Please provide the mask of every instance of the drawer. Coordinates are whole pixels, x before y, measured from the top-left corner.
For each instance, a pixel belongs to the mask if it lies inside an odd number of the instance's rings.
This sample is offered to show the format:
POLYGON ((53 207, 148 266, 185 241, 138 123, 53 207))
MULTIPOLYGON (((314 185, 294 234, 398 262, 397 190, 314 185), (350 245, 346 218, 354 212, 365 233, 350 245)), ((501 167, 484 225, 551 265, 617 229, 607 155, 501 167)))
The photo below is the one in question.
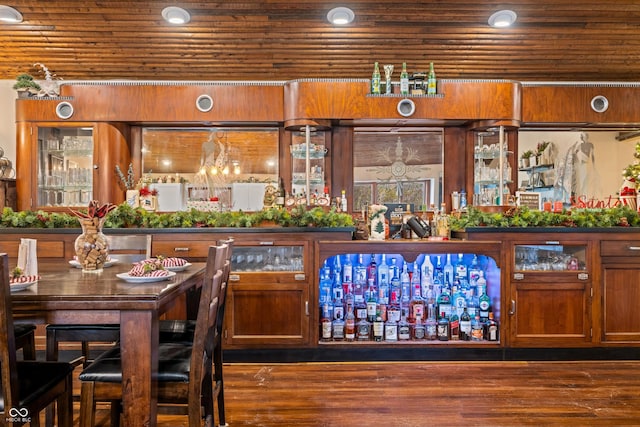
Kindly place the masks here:
POLYGON ((622 257, 640 257, 640 240, 622 240, 620 241, 601 241, 600 246, 601 256, 604 257, 610 256, 609 257, 615 256, 622 257))
POLYGON ((216 240, 206 241, 199 241, 195 240, 191 241, 186 240, 180 241, 160 241, 156 240, 152 242, 152 255, 155 256, 161 255, 167 257, 178 257, 191 259, 196 258, 206 258, 208 255, 209 247, 216 244, 216 240))
MULTIPOLYGON (((65 259, 65 241, 59 241, 55 242, 38 240, 36 244, 36 251, 38 259, 45 258, 56 258, 65 259)), ((0 242, 0 252, 6 252, 10 258, 17 259, 20 243, 20 239, 18 238, 14 241, 6 241, 0 242)))

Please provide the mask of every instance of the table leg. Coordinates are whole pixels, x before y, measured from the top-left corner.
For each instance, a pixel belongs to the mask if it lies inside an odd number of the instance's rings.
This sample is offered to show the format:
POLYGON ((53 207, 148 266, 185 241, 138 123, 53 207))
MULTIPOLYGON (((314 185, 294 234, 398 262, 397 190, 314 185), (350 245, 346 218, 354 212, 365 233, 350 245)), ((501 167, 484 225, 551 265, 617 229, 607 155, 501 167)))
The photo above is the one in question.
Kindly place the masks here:
POLYGON ((123 414, 125 427, 155 427, 157 422, 157 384, 155 380, 158 367, 158 316, 156 311, 121 311, 121 325, 120 344, 122 353, 123 389, 123 414))

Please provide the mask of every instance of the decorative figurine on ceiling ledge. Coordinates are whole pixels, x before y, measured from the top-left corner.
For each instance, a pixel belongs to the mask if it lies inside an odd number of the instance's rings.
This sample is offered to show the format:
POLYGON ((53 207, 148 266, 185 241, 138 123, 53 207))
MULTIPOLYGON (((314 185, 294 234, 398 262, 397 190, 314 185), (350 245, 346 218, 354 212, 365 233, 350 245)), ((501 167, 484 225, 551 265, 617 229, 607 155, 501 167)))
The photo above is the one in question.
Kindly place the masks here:
POLYGON ((39 91, 36 96, 41 97, 55 97, 59 96, 59 88, 58 81, 63 79, 59 78, 47 68, 44 64, 40 63, 35 63, 33 67, 39 68, 44 75, 45 80, 40 82, 41 87, 39 91))

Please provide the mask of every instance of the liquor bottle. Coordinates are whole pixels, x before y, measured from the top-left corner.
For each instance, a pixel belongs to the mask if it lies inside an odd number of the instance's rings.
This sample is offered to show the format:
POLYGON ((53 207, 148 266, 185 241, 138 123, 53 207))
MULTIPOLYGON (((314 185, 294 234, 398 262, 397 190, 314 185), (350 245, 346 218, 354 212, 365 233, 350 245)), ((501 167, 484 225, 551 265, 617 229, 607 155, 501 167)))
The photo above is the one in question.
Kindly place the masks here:
POLYGON ((409 77, 406 66, 406 62, 403 62, 401 74, 400 72, 400 93, 403 95, 409 95, 409 77))
POLYGON ((379 302, 382 303, 388 304, 389 290, 390 282, 389 271, 389 267, 386 258, 386 254, 383 253, 381 256, 381 261, 377 269, 378 273, 378 281, 377 281, 379 293, 379 302))
POLYGON ((411 285, 410 278, 406 262, 403 263, 402 271, 400 275, 401 301, 407 303, 410 301, 411 289, 411 285))
POLYGON ((451 311, 454 312, 459 316, 461 315, 464 310, 467 306, 467 301, 466 296, 462 293, 458 287, 454 285, 452 288, 452 305, 455 309, 451 311))
POLYGON ((453 309, 449 317, 449 319, 450 339, 455 341, 459 340, 460 332, 460 322, 459 317, 456 311, 454 310, 453 309))
POLYGON ((434 268, 433 279, 434 286, 436 286, 436 291, 438 294, 441 290, 441 288, 444 284, 444 274, 440 256, 439 254, 436 258, 436 264, 434 268))
POLYGON ((436 75, 434 69, 434 65, 432 61, 430 64, 430 68, 427 79, 427 93, 428 95, 432 95, 436 94, 437 90, 437 86, 436 75))
POLYGON ((342 269, 340 255, 336 255, 334 258, 333 267, 333 276, 334 282, 339 282, 341 287, 342 285, 342 269))
POLYGON ((443 313, 446 315, 447 319, 451 312, 451 297, 445 287, 437 299, 437 305, 438 313, 443 313))
POLYGON ((411 333, 412 339, 417 340, 424 340, 426 336, 426 328, 421 316, 417 316, 412 326, 411 333))
POLYGON ((435 312, 435 308, 434 304, 429 304, 427 307, 427 318, 425 324, 425 336, 427 340, 437 340, 437 322, 435 312))
POLYGON ((498 323, 494 318, 493 312, 489 312, 488 319, 485 325, 485 331, 484 338, 488 341, 499 341, 499 327, 498 323))
POLYGON ((371 85, 371 93, 374 94, 380 94, 380 79, 381 79, 378 62, 375 62, 374 66, 374 70, 372 74, 371 85))
POLYGON ((474 341, 482 341, 483 339, 483 329, 481 321, 480 323, 479 315, 476 315, 474 319, 472 319, 471 324, 471 340, 474 341))
POLYGON ((368 279, 369 284, 367 292, 367 300, 366 304, 367 316, 367 321, 372 322, 376 319, 377 313, 377 304, 378 306, 377 297, 377 293, 373 284, 373 278, 368 279))
POLYGON ((464 255, 459 252, 455 266, 455 276, 459 281, 462 287, 465 288, 465 281, 468 285, 468 271, 467 266, 464 261, 464 255))
POLYGON ((387 323, 392 321, 397 324, 401 318, 401 314, 400 299, 398 293, 395 291, 391 291, 389 305, 387 309, 387 323))
MULTIPOLYGON (((348 205, 347 201, 346 192, 345 190, 341 190, 341 199, 340 197, 341 203, 341 211, 346 213, 348 210, 348 205)), ((378 81, 378 92, 379 90, 379 79, 378 81)))
POLYGON ((420 270, 420 275, 422 290, 422 295, 426 296, 427 289, 432 288, 433 280, 433 266, 431 262, 429 254, 425 254, 424 259, 421 265, 420 270))
POLYGON ((345 257, 345 260, 342 269, 342 283, 345 284, 351 284, 353 281, 353 266, 348 253, 345 257))
POLYGON ((471 338, 471 318, 466 308, 465 308, 460 318, 460 339, 464 341, 469 341, 471 338))
POLYGON ((384 331, 384 335, 385 341, 388 341, 393 342, 398 341, 398 322, 390 318, 385 322, 384 331))
POLYGON ((467 310, 471 318, 474 318, 477 313, 479 313, 479 299, 474 293, 472 288, 470 288, 468 293, 467 294, 467 310))
POLYGON ((470 285, 472 287, 476 287, 477 285, 477 279, 479 278, 479 274, 481 270, 477 256, 477 255, 474 254, 468 273, 470 285))
POLYGON ((454 268, 452 263, 451 262, 451 256, 452 255, 448 254, 446 256, 446 260, 445 264, 443 268, 443 273, 445 277, 445 282, 447 279, 449 283, 452 284, 454 280, 454 268))
POLYGON ((324 268, 327 266, 325 259, 325 263, 320 273, 320 292, 319 303, 322 304, 333 300, 332 293, 332 281, 329 275, 328 268, 324 268))
POLYGON ((357 303, 364 301, 364 292, 366 284, 366 266, 364 265, 363 256, 362 254, 358 254, 358 259, 354 268, 353 280, 354 294, 354 301, 357 303))
POLYGON ((481 269, 478 273, 478 278, 476 282, 476 293, 477 295, 481 295, 486 292, 487 283, 482 270, 481 269))
POLYGON ((360 319, 356 324, 356 339, 359 341, 367 341, 371 340, 371 323, 364 319, 360 319))
POLYGON ((374 321, 373 324, 373 335, 374 341, 379 342, 383 340, 384 336, 384 323, 381 316, 377 316, 374 321))
POLYGON ((355 341, 355 334, 356 324, 353 306, 349 305, 347 307, 347 314, 344 323, 345 323, 344 328, 345 332, 344 334, 346 341, 355 341))
POLYGON ((330 341, 332 337, 332 319, 329 310, 329 303, 324 303, 323 305, 321 321, 321 341, 330 341))
POLYGON ((441 341, 448 341, 449 339, 449 322, 444 312, 442 312, 437 324, 437 339, 441 341))
POLYGON ((345 323, 343 319, 342 313, 339 313, 333 321, 332 324, 332 335, 334 341, 340 341, 344 340, 345 336, 345 323))
POLYGON ((486 322, 489 318, 490 311, 491 307, 491 302, 490 298, 486 293, 486 285, 483 289, 484 293, 480 295, 478 299, 479 301, 479 317, 482 322, 486 322))
POLYGON ((392 262, 390 266, 390 276, 391 280, 390 285, 390 300, 391 298, 391 294, 395 292, 397 299, 399 300, 401 292, 400 279, 399 271, 395 263, 395 258, 390 259, 392 262))
POLYGON ((412 297, 410 301, 410 311, 409 318, 415 322, 418 318, 423 319, 425 310, 425 304, 423 299, 420 294, 421 288, 420 283, 418 282, 412 285, 412 291, 413 289, 412 297))
POLYGON ((403 341, 405 341, 410 340, 411 336, 410 324, 407 322, 407 318, 404 316, 402 316, 400 321, 398 324, 398 340, 403 341))
POLYGON ((371 280, 373 284, 373 287, 377 289, 378 274, 377 269, 377 263, 376 263, 374 254, 371 254, 370 261, 370 262, 367 267, 367 284, 371 280))

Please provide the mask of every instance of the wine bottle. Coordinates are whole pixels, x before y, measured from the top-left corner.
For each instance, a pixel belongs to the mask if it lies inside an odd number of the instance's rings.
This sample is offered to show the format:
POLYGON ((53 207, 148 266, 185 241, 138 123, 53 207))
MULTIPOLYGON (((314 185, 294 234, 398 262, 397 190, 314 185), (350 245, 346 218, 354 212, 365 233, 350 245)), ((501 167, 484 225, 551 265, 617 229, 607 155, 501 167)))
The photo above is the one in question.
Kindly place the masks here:
POLYGON ((434 70, 434 66, 433 62, 431 62, 427 80, 427 94, 429 95, 433 95, 437 93, 437 86, 436 75, 434 70))
POLYGON ((374 66, 374 70, 372 74, 371 85, 371 93, 374 94, 380 94, 380 79, 381 79, 378 62, 375 62, 374 66))
POLYGON ((400 93, 403 95, 408 95, 409 93, 409 78, 406 66, 406 62, 403 62, 402 70, 400 76, 400 93))

